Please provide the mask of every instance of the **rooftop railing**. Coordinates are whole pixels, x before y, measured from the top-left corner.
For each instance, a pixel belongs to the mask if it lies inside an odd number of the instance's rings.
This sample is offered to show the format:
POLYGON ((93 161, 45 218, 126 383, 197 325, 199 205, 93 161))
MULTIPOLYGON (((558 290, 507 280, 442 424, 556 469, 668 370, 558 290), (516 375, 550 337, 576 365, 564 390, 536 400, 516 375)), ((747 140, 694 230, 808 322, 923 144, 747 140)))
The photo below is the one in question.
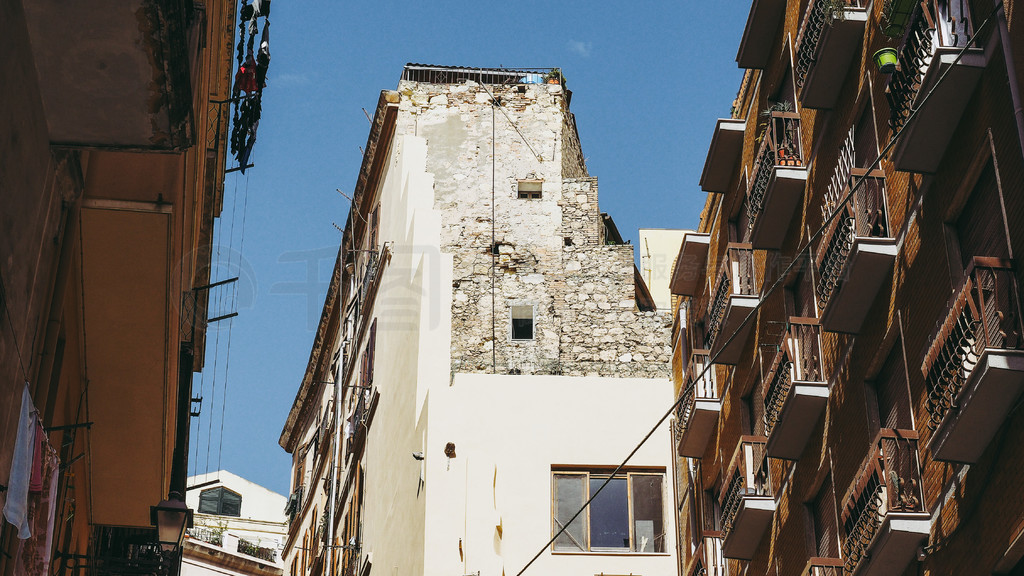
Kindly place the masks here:
POLYGON ((1016 280, 1011 262, 995 258, 974 257, 964 282, 952 301, 947 314, 940 325, 923 362, 927 390, 928 428, 935 430, 950 411, 956 409, 960 392, 986 349, 1017 349, 1021 347, 1021 318, 1016 280))
POLYGON ((238 539, 237 552, 273 563, 276 562, 276 549, 267 547, 262 547, 255 543, 242 539, 238 539))
POLYGON ((490 84, 496 84, 500 85, 530 83, 540 83, 540 79, 558 70, 558 68, 540 68, 518 69, 493 68, 450 67, 416 64, 407 64, 403 71, 402 80, 438 84, 460 83, 468 80, 490 84))

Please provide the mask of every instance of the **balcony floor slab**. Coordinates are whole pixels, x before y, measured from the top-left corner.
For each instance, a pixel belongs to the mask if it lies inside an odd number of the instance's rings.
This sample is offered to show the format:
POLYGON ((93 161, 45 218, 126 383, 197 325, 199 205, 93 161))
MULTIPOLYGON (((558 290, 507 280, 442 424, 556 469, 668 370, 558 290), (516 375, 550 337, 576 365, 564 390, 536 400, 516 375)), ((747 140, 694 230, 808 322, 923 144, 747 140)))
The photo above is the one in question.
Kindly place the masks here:
POLYGON ((756 317, 745 323, 744 319, 756 308, 760 301, 759 297, 753 296, 734 295, 730 297, 723 319, 721 329, 716 340, 711 347, 710 354, 716 364, 737 365, 743 355, 746 341, 755 323, 756 317), (723 349, 722 345, 735 332, 739 333, 723 349))
POLYGON ((806 382, 798 381, 793 383, 780 411, 779 419, 768 437, 766 448, 769 457, 791 460, 798 460, 827 403, 829 392, 829 388, 826 382, 806 382))
POLYGON ((989 349, 982 354, 967 380, 957 400, 960 409, 951 409, 935 431, 929 445, 935 460, 953 462, 976 463, 1005 420, 1009 412, 1024 391, 1024 351, 989 349))
MULTIPOLYGON (((903 128, 902 133, 892 152, 893 163, 896 169, 901 171, 932 174, 939 170, 945 152, 986 65, 987 59, 983 49, 971 49, 966 51, 959 63, 955 65, 946 78, 912 120, 903 128)), ((914 107, 920 106, 922 101, 945 71, 954 64, 959 48, 941 48, 936 51, 926 72, 914 103, 914 107)))
POLYGON ((830 24, 826 24, 821 31, 814 65, 809 69, 799 94, 800 100, 804 107, 820 109, 832 109, 838 99, 858 46, 863 36, 868 14, 864 9, 847 9, 842 20, 837 19, 830 24))
POLYGON ((906 513, 890 512, 885 515, 884 520, 873 538, 866 555, 851 576, 900 576, 917 554, 917 549, 928 539, 931 523, 930 516, 926 513, 906 513))
POLYGON ((723 557, 730 558, 748 560, 752 559, 765 533, 772 521, 776 508, 776 502, 772 497, 758 496, 745 496, 742 501, 731 531, 723 543, 723 557))
POLYGON ((678 446, 678 453, 680 457, 701 458, 705 451, 709 441, 715 430, 722 405, 721 399, 697 399, 689 422, 680 439, 678 446))
POLYGON ((764 69, 773 53, 771 49, 777 35, 780 21, 785 12, 786 0, 753 0, 742 36, 736 59, 740 68, 751 69, 764 69))
POLYGON ((807 178, 807 171, 805 167, 788 167, 776 166, 764 194, 762 211, 757 217, 752 228, 750 241, 754 249, 766 249, 775 250, 780 249, 792 222, 796 207, 800 202, 807 178))
POLYGON ((671 290, 673 294, 688 296, 694 296, 700 288, 704 279, 708 251, 710 243, 710 233, 695 233, 689 232, 684 235, 671 280, 671 290))
POLYGON ((895 238, 856 238, 839 280, 822 314, 821 322, 822 328, 828 331, 854 334, 858 333, 883 283, 892 273, 892 265, 898 251, 895 238))

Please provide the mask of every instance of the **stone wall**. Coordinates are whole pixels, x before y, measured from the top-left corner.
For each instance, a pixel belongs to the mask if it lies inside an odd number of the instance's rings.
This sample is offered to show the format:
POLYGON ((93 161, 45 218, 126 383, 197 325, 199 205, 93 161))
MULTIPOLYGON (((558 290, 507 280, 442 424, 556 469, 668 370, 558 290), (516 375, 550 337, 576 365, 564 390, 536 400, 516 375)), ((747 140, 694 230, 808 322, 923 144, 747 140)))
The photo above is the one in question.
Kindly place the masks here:
POLYGON ((668 376, 670 354, 670 314, 637 312, 634 297, 633 255, 631 246, 603 246, 597 180, 587 175, 573 120, 565 104, 562 86, 545 84, 525 85, 432 84, 403 81, 398 88, 402 96, 396 132, 421 136, 427 141, 426 170, 434 175, 435 206, 442 214, 441 251, 453 254, 452 327, 452 360, 454 372, 545 373, 579 375, 668 376), (534 315, 534 338, 512 340, 511 306, 530 306, 534 315), (519 180, 541 180, 541 198, 525 199, 518 194, 519 180), (492 96, 500 101, 502 107, 491 106, 492 96))

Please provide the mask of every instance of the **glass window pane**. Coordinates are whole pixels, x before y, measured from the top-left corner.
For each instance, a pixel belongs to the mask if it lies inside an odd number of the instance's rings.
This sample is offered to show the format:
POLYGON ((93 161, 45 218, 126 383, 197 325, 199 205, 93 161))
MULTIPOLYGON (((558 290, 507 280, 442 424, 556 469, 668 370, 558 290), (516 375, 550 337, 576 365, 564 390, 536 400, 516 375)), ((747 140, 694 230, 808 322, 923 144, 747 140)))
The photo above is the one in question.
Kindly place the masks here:
POLYGON ((201 492, 198 512, 209 514, 219 514, 220 487, 215 489, 206 490, 201 492))
MULTIPOLYGON (((592 501, 590 507, 591 531, 591 547, 595 549, 600 548, 629 549, 630 545, 629 532, 629 511, 627 491, 627 481, 625 477, 614 477, 608 484, 592 501)), ((607 478, 598 477, 590 479, 590 493, 595 494, 607 478)))
POLYGON ((511 306, 512 340, 530 340, 534 338, 533 329, 533 306, 511 306))
POLYGON ((225 490, 222 495, 221 510, 221 514, 227 516, 232 516, 236 517, 240 516, 240 511, 242 499, 240 495, 230 492, 225 490))
MULTIPOLYGON (((557 533, 584 504, 586 498, 585 479, 585 474, 555 474, 553 483, 554 513, 552 534, 557 533)), ((583 551, 587 550, 587 537, 586 512, 575 519, 562 534, 557 537, 554 543, 554 550, 564 550, 583 551)))
POLYGON ((640 552, 665 552, 665 536, 663 526, 662 486, 662 475, 631 475, 632 487, 633 511, 635 538, 633 551, 640 552))

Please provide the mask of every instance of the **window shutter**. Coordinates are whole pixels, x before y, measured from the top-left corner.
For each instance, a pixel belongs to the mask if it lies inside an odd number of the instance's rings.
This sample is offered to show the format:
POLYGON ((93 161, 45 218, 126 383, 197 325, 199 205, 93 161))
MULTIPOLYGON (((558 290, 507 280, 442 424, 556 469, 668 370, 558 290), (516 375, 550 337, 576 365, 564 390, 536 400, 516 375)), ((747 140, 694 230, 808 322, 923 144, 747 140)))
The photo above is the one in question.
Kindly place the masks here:
POLYGON ((201 513, 210 514, 219 514, 219 489, 210 489, 210 490, 201 491, 198 511, 201 513))
POLYGON ((882 428, 899 429, 912 429, 909 393, 907 388, 906 375, 902 351, 902 342, 899 339, 889 352, 875 382, 879 416, 879 421, 882 428))
POLYGON ((960 246, 962 262, 965 269, 969 266, 973 256, 1008 257, 1006 246, 1002 215, 999 202, 994 166, 990 161, 981 174, 971 193, 969 198, 956 222, 956 231, 960 246))
POLYGON ((812 504, 816 550, 818 557, 839 558, 838 541, 838 534, 835 495, 832 488, 832 479, 830 474, 825 480, 812 504))

